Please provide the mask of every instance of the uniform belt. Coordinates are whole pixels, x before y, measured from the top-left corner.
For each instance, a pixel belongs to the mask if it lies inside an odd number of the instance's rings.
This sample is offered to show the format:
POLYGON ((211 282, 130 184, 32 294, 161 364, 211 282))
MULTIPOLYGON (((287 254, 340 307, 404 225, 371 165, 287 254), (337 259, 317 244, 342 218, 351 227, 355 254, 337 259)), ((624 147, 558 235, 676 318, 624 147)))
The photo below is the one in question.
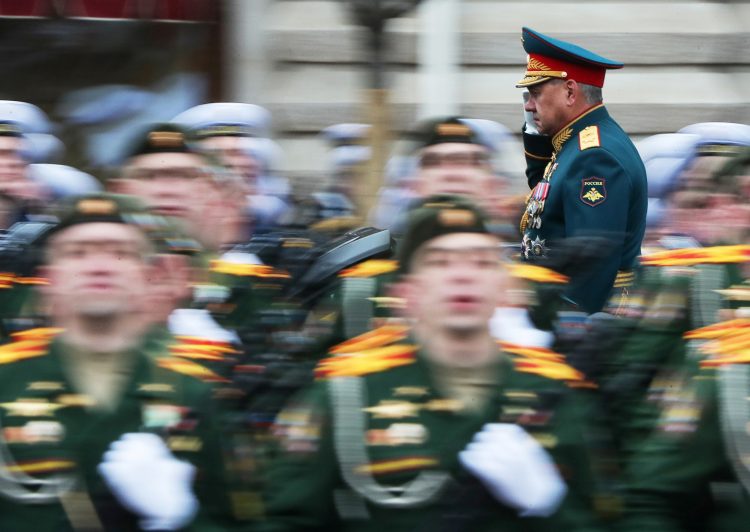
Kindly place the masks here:
POLYGON ((626 287, 632 285, 635 278, 635 272, 632 270, 619 270, 614 281, 614 288, 621 288, 626 287))

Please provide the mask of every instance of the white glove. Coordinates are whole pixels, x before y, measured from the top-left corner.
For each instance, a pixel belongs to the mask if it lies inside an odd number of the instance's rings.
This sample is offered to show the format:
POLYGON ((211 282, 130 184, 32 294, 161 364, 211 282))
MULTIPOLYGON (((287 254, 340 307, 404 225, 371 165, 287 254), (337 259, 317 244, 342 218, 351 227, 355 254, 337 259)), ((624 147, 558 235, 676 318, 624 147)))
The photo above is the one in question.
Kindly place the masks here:
POLYGON ((554 513, 561 503, 567 491, 565 483, 560 476, 551 457, 523 428, 514 424, 486 424, 480 432, 475 435, 471 443, 458 456, 464 467, 482 482, 495 499, 517 510, 521 516, 545 517, 554 513))
POLYGON ((525 106, 530 96, 528 90, 524 89, 522 93, 523 100, 524 104, 524 112, 525 126, 523 131, 528 134, 535 135, 541 135, 536 126, 533 119, 533 113, 529 112, 525 110, 525 106))
POLYGON ((140 517, 140 526, 145 530, 175 530, 183 527, 190 523, 197 512, 199 505, 192 491, 192 485, 195 474, 195 468, 192 464, 175 458, 171 453, 162 438, 152 433, 127 433, 111 444, 98 467, 99 472, 119 502, 125 507, 140 517))

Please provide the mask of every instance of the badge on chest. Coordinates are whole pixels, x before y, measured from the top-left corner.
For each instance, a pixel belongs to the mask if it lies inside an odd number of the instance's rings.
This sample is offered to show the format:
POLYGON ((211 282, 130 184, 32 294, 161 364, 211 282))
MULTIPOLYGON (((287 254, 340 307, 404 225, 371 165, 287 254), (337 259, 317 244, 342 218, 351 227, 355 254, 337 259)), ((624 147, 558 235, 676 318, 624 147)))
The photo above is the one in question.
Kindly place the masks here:
POLYGON ((412 445, 419 445, 425 443, 428 437, 428 431, 426 427, 420 424, 412 423, 394 423, 385 429, 371 429, 367 431, 366 436, 367 444, 373 446, 389 446, 412 445))

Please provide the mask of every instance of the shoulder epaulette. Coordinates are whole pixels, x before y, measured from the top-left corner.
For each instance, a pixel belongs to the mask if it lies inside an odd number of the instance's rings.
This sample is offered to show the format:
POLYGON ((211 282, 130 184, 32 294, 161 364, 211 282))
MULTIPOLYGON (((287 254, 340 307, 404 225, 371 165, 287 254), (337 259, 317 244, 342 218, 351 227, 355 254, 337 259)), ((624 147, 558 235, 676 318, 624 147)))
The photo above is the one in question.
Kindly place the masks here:
POLYGON ((718 264, 741 263, 750 261, 750 245, 732 245, 728 246, 719 246, 704 248, 687 248, 664 251, 641 257, 641 264, 648 266, 688 266, 700 264, 718 264))
POLYGON ((516 371, 538 375, 549 379, 565 381, 568 386, 573 387, 586 387, 595 388, 595 384, 585 380, 585 376, 579 371, 563 362, 559 362, 527 358, 528 357, 519 357, 514 359, 514 364, 516 371))
POLYGON ((750 337, 746 338, 744 343, 745 345, 744 349, 740 349, 734 348, 729 352, 720 353, 714 354, 700 361, 700 366, 704 368, 713 368, 731 364, 745 364, 750 363, 750 337))
POLYGON ((35 277, 16 277, 15 282, 16 284, 27 285, 45 285, 49 284, 49 279, 42 277, 35 277))
POLYGON ((321 360, 315 370, 315 379, 326 379, 340 377, 352 377, 381 372, 397 367, 407 365, 416 361, 417 345, 399 344, 367 350, 357 353, 335 356, 321 360))
POLYGON ((506 342, 497 342, 504 353, 514 355, 513 362, 516 370, 520 372, 535 374, 549 379, 566 381, 567 386, 581 388, 592 388, 597 386, 586 380, 584 374, 569 365, 565 361, 565 356, 546 348, 523 346, 506 342))
POLYGON ((224 352, 215 349, 209 346, 193 346, 185 344, 175 344, 170 346, 169 347, 169 355, 174 356, 191 359, 196 359, 220 361, 224 359, 224 352))
POLYGON ((8 289, 13 287, 16 278, 15 274, 6 272, 2 272, 0 275, 0 289, 8 289))
POLYGON ((50 327, 39 327, 37 328, 29 329, 12 333, 10 335, 13 341, 36 340, 44 340, 49 341, 64 330, 62 328, 50 327))
POLYGON ((565 356, 546 348, 529 346, 523 346, 518 344, 502 341, 498 341, 497 343, 504 352, 533 359, 553 361, 565 361, 565 356))
POLYGON ((156 363, 159 367, 185 375, 193 377, 205 382, 228 382, 228 379, 224 378, 212 371, 201 365, 181 357, 160 357, 156 359, 156 363))
POLYGON ((739 318, 714 324, 690 331, 682 335, 687 339, 709 340, 699 348, 708 356, 700 362, 701 367, 707 368, 723 366, 729 364, 744 364, 750 362, 750 318, 739 318))
POLYGON ((18 276, 12 273, 6 272, 2 272, 0 275, 0 289, 5 289, 12 288, 15 284, 24 285, 45 285, 49 283, 48 279, 41 277, 26 277, 18 276))
POLYGON ((13 342, 0 346, 0 364, 6 364, 46 355, 49 351, 49 345, 55 335, 59 333, 63 329, 44 328, 40 329, 33 329, 19 333, 14 333, 14 337, 13 342))
POLYGON ((513 263, 508 265, 510 273, 513 277, 524 279, 535 282, 544 283, 564 284, 569 281, 569 277, 548 268, 536 265, 523 263, 513 263))
POLYGON ((270 266, 261 264, 248 264, 236 263, 219 259, 210 261, 210 270, 215 273, 225 274, 237 276, 284 279, 289 278, 289 274, 285 272, 276 269, 270 266))
POLYGON ((739 318, 717 323, 689 331, 682 336, 687 339, 712 339, 733 334, 739 331, 746 330, 750 330, 750 318, 739 318))
POLYGON ((400 341, 406 338, 410 327, 403 325, 385 325, 345 341, 333 347, 329 352, 332 355, 338 355, 355 353, 378 347, 380 347, 400 341))
POLYGON ((599 147, 601 145, 600 140, 599 129, 597 125, 592 125, 585 128, 579 132, 579 147, 581 151, 591 148, 595 147, 599 147))
POLYGON ((176 336, 178 342, 169 346, 170 355, 196 359, 221 360, 227 355, 238 354, 238 350, 230 343, 222 341, 204 339, 200 337, 184 336, 176 336))
POLYGON ((730 355, 748 350, 750 350, 750 328, 745 327, 732 330, 727 330, 723 334, 715 336, 706 343, 701 346, 701 350, 706 353, 716 356, 730 355))
POLYGON ((380 259, 372 259, 343 270, 339 273, 339 277, 346 277, 367 278, 396 271, 398 268, 398 263, 396 260, 380 259))

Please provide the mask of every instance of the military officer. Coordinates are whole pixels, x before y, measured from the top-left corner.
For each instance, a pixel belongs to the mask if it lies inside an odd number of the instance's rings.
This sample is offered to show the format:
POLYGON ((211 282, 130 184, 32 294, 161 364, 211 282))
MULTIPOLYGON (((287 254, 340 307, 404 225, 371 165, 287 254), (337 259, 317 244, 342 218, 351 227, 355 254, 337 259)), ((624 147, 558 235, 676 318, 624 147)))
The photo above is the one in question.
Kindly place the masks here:
POLYGON ((501 267, 498 238, 488 232, 484 215, 470 203, 455 197, 436 196, 411 213, 399 254, 407 314, 414 327, 387 326, 340 344, 318 366, 316 384, 278 416, 276 430, 283 453, 269 475, 266 530, 331 529, 339 525, 348 530, 533 530, 557 527, 564 530, 595 530, 598 524, 593 509, 593 486, 583 424, 589 407, 577 388, 586 384, 561 356, 545 349, 510 349, 502 353, 489 333, 488 322, 507 277, 501 267))
POLYGON ((44 237, 44 296, 53 327, 24 331, 2 348, 0 372, 0 418, 1 432, 0 528, 6 530, 170 530, 184 527, 207 530, 227 526, 229 492, 225 489, 223 460, 212 397, 212 381, 221 381, 217 375, 164 347, 160 354, 146 352, 158 346, 147 341, 148 320, 143 319, 150 283, 158 274, 151 261, 155 249, 150 236, 161 232, 163 221, 129 199, 112 195, 94 195, 75 198, 55 229, 44 237))
POLYGON ((524 107, 534 124, 527 122, 524 138, 530 192, 521 223, 523 254, 528 261, 548 254, 558 240, 568 237, 598 235, 613 240, 612 249, 603 251, 603 257, 595 267, 573 279, 566 293, 567 300, 589 314, 600 310, 609 295, 618 273, 629 270, 639 253, 644 233, 647 202, 646 172, 637 151, 623 130, 610 116, 602 101, 601 91, 607 69, 622 68, 622 64, 524 27, 522 33, 523 46, 528 55, 527 71, 517 85, 529 91, 524 107))

